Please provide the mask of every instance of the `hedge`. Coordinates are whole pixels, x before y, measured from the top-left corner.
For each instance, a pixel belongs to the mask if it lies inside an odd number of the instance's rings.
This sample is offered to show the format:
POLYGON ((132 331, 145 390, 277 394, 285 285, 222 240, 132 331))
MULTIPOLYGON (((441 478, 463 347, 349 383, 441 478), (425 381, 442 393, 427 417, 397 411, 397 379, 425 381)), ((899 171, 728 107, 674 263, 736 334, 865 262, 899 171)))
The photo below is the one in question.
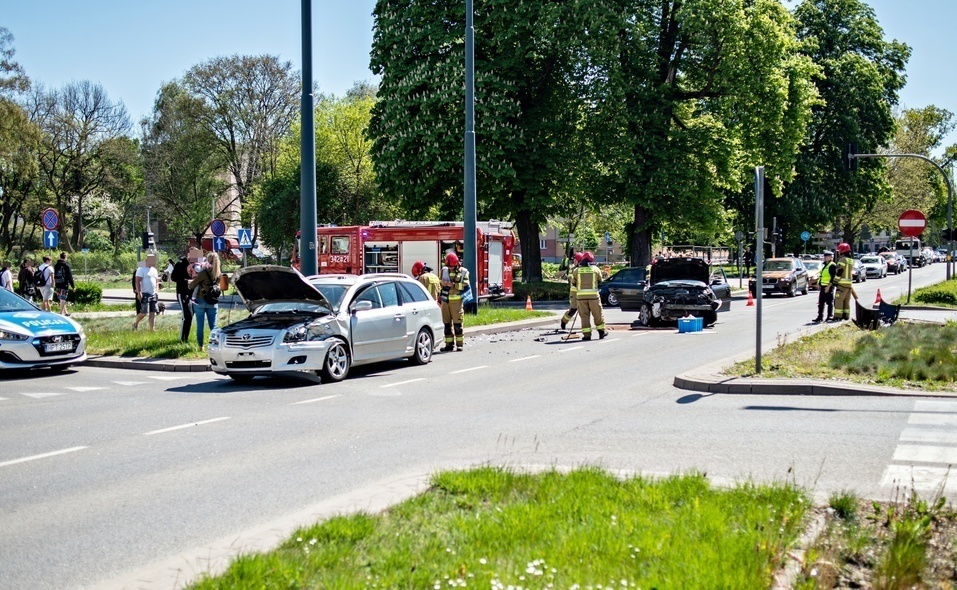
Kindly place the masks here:
MULTIPOLYGON (((102 289, 100 285, 96 283, 84 282, 75 282, 75 288, 69 290, 68 298, 70 303, 85 304, 99 304, 102 300, 102 289)), ((14 289, 16 293, 20 294, 19 283, 14 281, 14 289)), ((55 296, 53 301, 56 302, 55 296)))
POLYGON ((915 301, 926 304, 937 305, 952 306, 957 307, 957 279, 951 279, 951 280, 917 290, 914 294, 915 301))

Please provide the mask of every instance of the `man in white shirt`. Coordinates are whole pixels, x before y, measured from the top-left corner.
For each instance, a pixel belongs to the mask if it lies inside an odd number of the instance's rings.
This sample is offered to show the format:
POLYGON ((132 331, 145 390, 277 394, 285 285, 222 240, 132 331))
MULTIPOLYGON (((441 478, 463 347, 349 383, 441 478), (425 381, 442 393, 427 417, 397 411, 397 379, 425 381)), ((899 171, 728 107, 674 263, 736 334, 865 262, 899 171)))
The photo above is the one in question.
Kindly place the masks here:
POLYGON ((157 292, 158 274, 155 267, 156 257, 154 253, 146 256, 145 265, 137 270, 135 277, 135 292, 137 303, 137 315, 133 323, 133 330, 137 329, 141 320, 148 314, 150 331, 155 329, 154 324, 158 298, 157 292))
POLYGON ((10 291, 14 291, 13 282, 13 277, 11 269, 11 262, 6 260, 3 264, 2 271, 0 271, 0 288, 4 288, 10 291))
POLYGON ((54 294, 53 271, 52 260, 50 256, 43 256, 43 262, 36 271, 43 277, 43 283, 40 288, 41 300, 41 306, 44 311, 52 311, 52 302, 54 294))

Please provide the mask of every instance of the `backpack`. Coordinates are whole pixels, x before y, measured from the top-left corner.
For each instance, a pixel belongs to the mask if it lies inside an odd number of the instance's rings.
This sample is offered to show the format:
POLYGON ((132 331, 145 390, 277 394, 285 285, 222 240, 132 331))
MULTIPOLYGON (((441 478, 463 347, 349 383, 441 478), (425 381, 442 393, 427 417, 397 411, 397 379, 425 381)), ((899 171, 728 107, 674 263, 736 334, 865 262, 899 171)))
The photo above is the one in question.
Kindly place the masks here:
POLYGON ((41 266, 34 274, 34 283, 36 287, 45 287, 47 283, 48 276, 47 278, 45 271, 51 267, 47 266, 41 266))
POLYGON ((213 284, 206 292, 203 296, 203 300, 210 305, 217 305, 221 294, 220 288, 217 284, 213 284))
POLYGON ((57 264, 54 268, 54 283, 57 288, 64 288, 68 286, 66 274, 66 268, 65 264, 57 264))

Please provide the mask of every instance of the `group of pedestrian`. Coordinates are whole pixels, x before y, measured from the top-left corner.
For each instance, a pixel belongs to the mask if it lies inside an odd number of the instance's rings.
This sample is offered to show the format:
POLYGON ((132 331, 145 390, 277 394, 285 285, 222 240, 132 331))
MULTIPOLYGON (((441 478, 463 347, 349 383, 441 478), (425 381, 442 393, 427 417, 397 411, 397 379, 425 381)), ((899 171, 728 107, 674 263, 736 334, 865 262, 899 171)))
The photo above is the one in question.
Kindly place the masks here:
MULTIPOLYGON (((68 307, 70 290, 75 289, 75 283, 71 268, 67 260, 67 253, 61 252, 58 261, 54 264, 50 256, 44 256, 42 264, 38 268, 34 269, 33 259, 25 259, 21 264, 17 277, 17 292, 26 299, 39 302, 43 311, 52 311, 54 296, 57 299, 59 314, 69 316, 68 307)), ((10 291, 15 291, 10 261, 5 261, 0 272, 0 286, 10 291)))
MULTIPOLYGON (((215 252, 210 252, 204 255, 199 251, 194 249, 184 254, 176 264, 168 265, 164 275, 175 284, 177 299, 182 309, 182 321, 179 339, 183 342, 188 342, 194 316, 196 320, 196 341, 201 351, 205 345, 205 329, 207 325, 210 331, 215 327, 217 316, 217 300, 220 287, 221 267, 219 255, 215 252)), ((148 316, 148 324, 151 331, 155 329, 155 316, 158 312, 159 274, 156 267, 156 254, 149 254, 146 258, 145 264, 137 270, 134 280, 134 288, 137 304, 137 315, 133 322, 132 329, 137 330, 141 321, 148 316)))
POLYGON ((858 299, 853 287, 853 271, 854 261, 851 255, 851 246, 847 243, 839 243, 836 248, 840 258, 835 263, 833 252, 825 250, 823 254, 824 260, 821 271, 819 283, 818 312, 812 323, 842 321, 851 319, 851 298, 858 299), (823 314, 827 308, 827 315, 823 314))

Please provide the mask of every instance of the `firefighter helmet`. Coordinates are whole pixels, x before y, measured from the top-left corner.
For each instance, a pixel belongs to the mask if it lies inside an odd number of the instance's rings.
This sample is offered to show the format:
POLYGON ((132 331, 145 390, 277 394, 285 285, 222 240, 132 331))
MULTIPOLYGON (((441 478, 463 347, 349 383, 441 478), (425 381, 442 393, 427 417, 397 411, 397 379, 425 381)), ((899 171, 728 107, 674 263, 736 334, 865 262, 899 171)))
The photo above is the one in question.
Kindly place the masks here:
POLYGON ((445 261, 447 266, 455 267, 459 265, 459 257, 453 252, 451 252, 446 255, 445 261))
POLYGON ((594 256, 591 251, 586 251, 583 255, 582 260, 586 261, 590 263, 594 261, 594 256))
POLYGON ((580 252, 576 252, 573 257, 575 262, 577 263, 582 261, 584 255, 580 252))
POLYGON ((412 275, 418 277, 423 272, 425 267, 425 263, 421 261, 416 261, 413 265, 411 269, 412 275))
POLYGON ((847 254, 851 252, 851 247, 847 242, 843 242, 837 245, 836 249, 839 254, 847 254))

